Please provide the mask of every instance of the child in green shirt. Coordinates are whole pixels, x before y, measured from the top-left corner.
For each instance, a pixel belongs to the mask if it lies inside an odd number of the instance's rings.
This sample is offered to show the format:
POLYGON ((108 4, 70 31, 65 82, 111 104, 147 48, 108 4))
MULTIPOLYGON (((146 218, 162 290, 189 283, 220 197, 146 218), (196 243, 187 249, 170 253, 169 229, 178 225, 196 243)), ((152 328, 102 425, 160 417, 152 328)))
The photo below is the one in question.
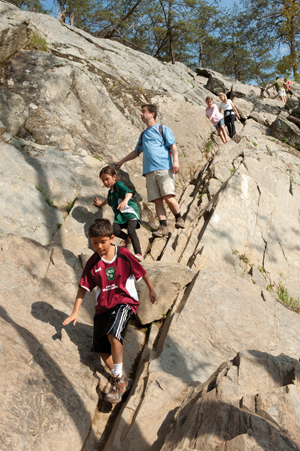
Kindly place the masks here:
POLYGON ((115 216, 113 227, 113 234, 118 237, 124 240, 124 244, 127 249, 131 241, 132 242, 135 258, 139 261, 144 260, 141 251, 140 243, 135 229, 140 228, 140 218, 138 208, 135 202, 132 200, 133 192, 117 179, 117 174, 113 168, 108 165, 101 170, 99 175, 105 187, 109 188, 108 197, 103 203, 98 197, 93 197, 94 205, 100 208, 108 204, 113 209, 115 216), (127 229, 128 234, 122 231, 122 229, 127 229))

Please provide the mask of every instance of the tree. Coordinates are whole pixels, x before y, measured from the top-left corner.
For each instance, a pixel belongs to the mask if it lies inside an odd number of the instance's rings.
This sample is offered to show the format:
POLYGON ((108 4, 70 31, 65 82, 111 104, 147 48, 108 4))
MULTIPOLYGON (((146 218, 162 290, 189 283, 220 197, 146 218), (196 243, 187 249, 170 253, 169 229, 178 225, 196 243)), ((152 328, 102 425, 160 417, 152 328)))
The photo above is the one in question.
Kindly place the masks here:
POLYGON ((41 1, 37 0, 10 0, 9 3, 10 3, 18 7, 18 8, 34 12, 42 13, 46 13, 47 12, 43 5, 42 5, 41 1))

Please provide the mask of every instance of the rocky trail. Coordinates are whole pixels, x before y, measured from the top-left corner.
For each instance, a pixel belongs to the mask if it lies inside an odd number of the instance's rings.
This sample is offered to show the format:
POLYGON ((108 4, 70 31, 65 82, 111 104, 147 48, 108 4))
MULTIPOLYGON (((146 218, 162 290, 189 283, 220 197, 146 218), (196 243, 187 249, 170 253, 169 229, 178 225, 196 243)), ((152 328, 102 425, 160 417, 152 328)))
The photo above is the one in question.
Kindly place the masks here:
MULTIPOLYGON (((0 206, 0 278, 2 288, 0 298, 0 451, 35 451, 71 450, 94 451, 244 451, 279 451, 300 450, 300 343, 299 339, 300 193, 300 156, 299 100, 293 95, 284 106, 274 92, 262 98, 260 88, 242 83, 207 69, 193 71, 180 63, 164 63, 113 41, 96 38, 78 29, 60 24, 54 17, 22 11, 6 2, 0 2, 0 206), (143 225, 138 231, 147 270, 158 297, 156 305, 149 304, 147 286, 139 282, 140 307, 136 319, 130 322, 125 339, 125 371, 134 381, 131 390, 118 405, 109 405, 102 400, 109 386, 108 372, 95 354, 90 352, 95 295, 90 292, 85 298, 77 325, 63 328, 62 323, 71 312, 81 271, 92 252, 87 237, 88 225, 98 217, 114 218, 109 207, 99 210, 91 204, 94 196, 106 198, 106 190, 100 185, 98 175, 101 168, 127 155, 134 147, 143 127, 139 117, 140 104, 152 102, 159 106, 159 122, 173 129, 180 156, 180 172, 176 179, 176 191, 186 223, 186 229, 175 229, 172 214, 168 216, 169 237, 153 240, 151 231, 157 226, 154 208, 147 200, 140 158, 125 164, 119 172, 121 180, 135 190, 143 225), (210 94, 218 104, 217 93, 231 90, 241 117, 234 140, 223 146, 205 115, 205 97, 210 94)), ((300 84, 293 83, 292 90, 300 96, 300 84)))

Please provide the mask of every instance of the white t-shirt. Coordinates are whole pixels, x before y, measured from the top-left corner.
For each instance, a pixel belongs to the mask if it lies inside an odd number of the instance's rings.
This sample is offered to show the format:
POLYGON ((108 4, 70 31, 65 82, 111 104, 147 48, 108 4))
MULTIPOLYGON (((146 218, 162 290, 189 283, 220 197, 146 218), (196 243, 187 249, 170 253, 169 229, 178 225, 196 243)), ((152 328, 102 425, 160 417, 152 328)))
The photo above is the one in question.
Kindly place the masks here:
POLYGON ((221 102, 219 105, 219 109, 223 109, 224 111, 229 110, 233 110, 232 103, 233 102, 229 99, 228 98, 227 103, 225 103, 221 102))

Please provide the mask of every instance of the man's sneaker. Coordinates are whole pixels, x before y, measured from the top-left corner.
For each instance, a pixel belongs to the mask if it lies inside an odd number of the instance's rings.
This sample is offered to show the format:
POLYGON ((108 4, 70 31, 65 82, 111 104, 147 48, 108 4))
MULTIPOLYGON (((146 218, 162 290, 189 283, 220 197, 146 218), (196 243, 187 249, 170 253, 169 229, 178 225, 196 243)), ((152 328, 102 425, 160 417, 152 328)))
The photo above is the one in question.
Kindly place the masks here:
POLYGON ((182 217, 180 217, 176 220, 175 227, 178 228, 185 228, 185 223, 182 217))
POLYGON ((153 236, 156 237, 161 237, 159 238, 163 237, 168 236, 169 232, 167 227, 165 226, 160 226, 156 231, 152 232, 153 236))
POLYGON ((134 256, 137 260, 138 262, 142 262, 144 259, 142 255, 140 254, 135 254, 134 256))
POLYGON ((131 243, 131 241, 129 237, 127 239, 122 242, 122 247, 126 247, 124 248, 128 249, 131 243))
POLYGON ((124 376, 120 377, 118 376, 114 376, 113 379, 110 389, 109 393, 105 396, 105 401, 111 403, 119 403, 122 399, 123 394, 126 392, 128 385, 128 378, 124 376))

